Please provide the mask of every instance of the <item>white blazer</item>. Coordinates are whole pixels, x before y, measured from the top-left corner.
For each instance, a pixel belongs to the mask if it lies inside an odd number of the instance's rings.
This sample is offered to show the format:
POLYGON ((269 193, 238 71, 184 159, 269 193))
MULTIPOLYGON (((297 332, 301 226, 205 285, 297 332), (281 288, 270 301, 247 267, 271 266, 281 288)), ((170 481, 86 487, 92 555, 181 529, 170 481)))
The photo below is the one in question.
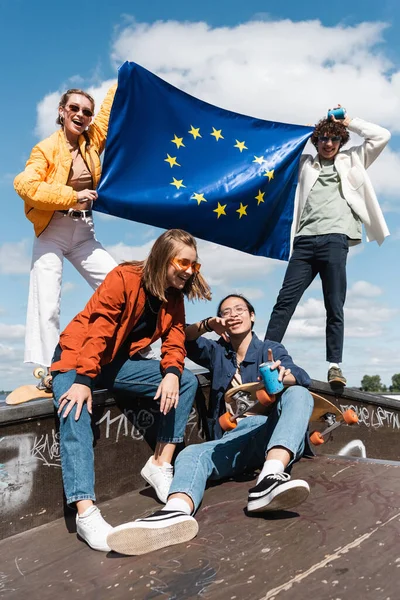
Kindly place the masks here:
MULTIPOLYGON (((386 129, 358 118, 353 118, 347 129, 365 138, 363 144, 340 152, 335 156, 334 164, 341 181, 343 194, 349 206, 358 215, 365 227, 367 241, 376 241, 380 246, 386 237, 390 234, 371 182, 366 170, 379 155, 390 140, 391 134, 386 129)), ((301 215, 308 196, 319 176, 321 168, 318 156, 303 155, 300 161, 299 180, 296 191, 291 237, 292 241, 298 229, 301 215)))

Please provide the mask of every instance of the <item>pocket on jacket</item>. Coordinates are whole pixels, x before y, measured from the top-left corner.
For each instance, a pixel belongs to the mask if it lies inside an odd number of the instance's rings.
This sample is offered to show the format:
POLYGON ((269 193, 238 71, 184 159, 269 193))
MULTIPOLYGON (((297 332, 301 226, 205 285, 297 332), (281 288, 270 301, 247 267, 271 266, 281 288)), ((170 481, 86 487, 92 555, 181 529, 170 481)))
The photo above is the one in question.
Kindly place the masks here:
POLYGON ((356 190, 360 188, 364 183, 364 176, 363 172, 359 167, 355 166, 353 166, 349 171, 347 175, 347 177, 350 187, 354 190, 356 190))

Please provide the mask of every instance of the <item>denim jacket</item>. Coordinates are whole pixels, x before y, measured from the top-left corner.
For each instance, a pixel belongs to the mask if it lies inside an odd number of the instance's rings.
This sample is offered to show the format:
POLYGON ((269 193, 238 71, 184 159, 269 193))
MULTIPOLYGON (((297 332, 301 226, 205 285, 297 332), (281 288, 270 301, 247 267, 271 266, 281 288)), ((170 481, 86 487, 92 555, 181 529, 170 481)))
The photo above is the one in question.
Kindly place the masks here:
MULTIPOLYGON (((225 411, 224 395, 228 388, 236 370, 237 361, 235 352, 230 343, 225 342, 222 337, 217 341, 201 336, 196 341, 186 341, 186 348, 188 358, 209 370, 211 375, 211 383, 208 419, 211 437, 218 439, 222 436, 223 432, 220 427, 218 421, 219 416, 225 411)), ((280 360, 283 366, 290 369, 298 384, 304 387, 309 387, 311 380, 308 374, 301 368, 295 365, 292 359, 282 344, 270 340, 262 341, 253 333, 252 338, 245 357, 240 366, 240 373, 243 383, 256 382, 259 375, 259 365, 268 360, 268 348, 272 350, 274 360, 280 360)))

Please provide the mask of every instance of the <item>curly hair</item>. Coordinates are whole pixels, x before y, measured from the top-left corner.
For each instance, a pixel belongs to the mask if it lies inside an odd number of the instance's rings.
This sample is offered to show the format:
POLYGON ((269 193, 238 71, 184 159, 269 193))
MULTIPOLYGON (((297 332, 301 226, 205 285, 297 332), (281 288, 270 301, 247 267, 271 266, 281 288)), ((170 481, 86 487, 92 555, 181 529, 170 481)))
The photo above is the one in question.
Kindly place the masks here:
POLYGON ((328 118, 324 118, 319 121, 316 125, 313 133, 311 137, 311 142, 318 150, 318 138, 323 135, 336 136, 341 136, 340 148, 348 142, 349 138, 349 133, 346 127, 343 123, 334 121, 328 118))

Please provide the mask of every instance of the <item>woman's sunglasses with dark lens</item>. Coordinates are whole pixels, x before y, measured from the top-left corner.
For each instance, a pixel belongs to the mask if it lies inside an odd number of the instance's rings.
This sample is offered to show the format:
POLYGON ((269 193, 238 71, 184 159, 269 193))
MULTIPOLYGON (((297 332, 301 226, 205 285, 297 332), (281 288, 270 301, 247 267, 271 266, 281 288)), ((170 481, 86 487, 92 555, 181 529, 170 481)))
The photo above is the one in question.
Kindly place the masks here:
POLYGON ((318 140, 324 143, 327 143, 330 139, 332 143, 336 143, 341 141, 341 136, 320 136, 319 135, 318 140))
POLYGON ((67 108, 72 112, 74 113, 78 113, 81 110, 81 111, 84 116, 89 118, 93 116, 93 112, 91 110, 87 109, 80 109, 82 108, 80 106, 73 104, 69 104, 67 108))
POLYGON ((171 262, 173 263, 175 267, 179 269, 179 270, 186 271, 191 267, 193 272, 196 273, 200 272, 201 264, 197 262, 196 261, 192 262, 188 259, 182 258, 173 258, 171 262))

